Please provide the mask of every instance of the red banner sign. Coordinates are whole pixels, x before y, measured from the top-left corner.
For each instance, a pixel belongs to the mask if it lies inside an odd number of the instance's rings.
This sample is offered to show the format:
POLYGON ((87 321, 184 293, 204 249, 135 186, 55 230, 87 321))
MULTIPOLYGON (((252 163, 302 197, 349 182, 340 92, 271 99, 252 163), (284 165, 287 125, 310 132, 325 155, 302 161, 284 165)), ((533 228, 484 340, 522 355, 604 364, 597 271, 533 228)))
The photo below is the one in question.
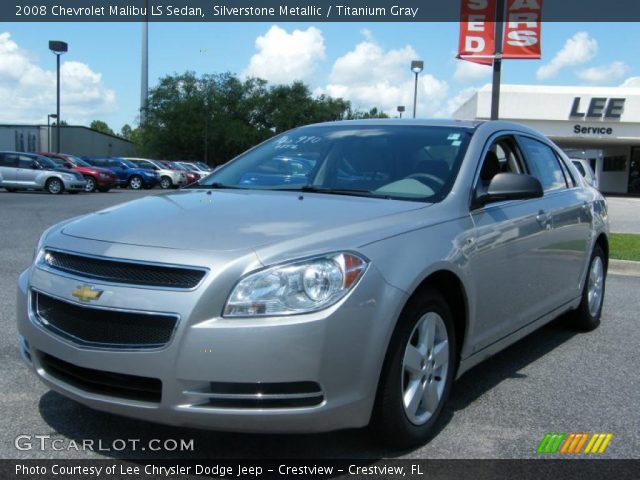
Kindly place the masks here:
POLYGON ((543 0, 507 0, 507 8, 503 47, 503 58, 508 59, 537 59, 541 58, 541 16, 543 0))
MULTIPOLYGON (((458 58, 481 64, 492 65, 495 52, 495 21, 497 4, 498 0, 461 0, 460 34, 459 41, 458 58)), ((503 39, 503 52, 502 57, 506 59, 541 59, 541 16, 543 0, 506 0, 505 25, 503 39)))
POLYGON ((492 57, 495 52, 495 26, 496 0, 461 0, 461 10, 458 58, 486 65, 491 65, 493 61, 492 57))

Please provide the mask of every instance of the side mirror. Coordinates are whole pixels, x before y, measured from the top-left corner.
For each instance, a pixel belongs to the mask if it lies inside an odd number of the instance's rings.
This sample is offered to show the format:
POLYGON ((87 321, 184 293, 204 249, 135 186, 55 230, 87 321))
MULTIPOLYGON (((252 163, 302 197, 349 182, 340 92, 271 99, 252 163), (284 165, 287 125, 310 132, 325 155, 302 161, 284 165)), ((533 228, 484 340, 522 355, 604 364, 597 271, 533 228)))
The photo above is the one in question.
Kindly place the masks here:
POLYGON ((543 191, 542 186, 536 178, 525 174, 499 173, 494 176, 486 190, 479 188, 475 195, 474 203, 474 207, 480 207, 490 203, 509 200, 518 200, 535 198, 539 198, 543 196, 543 191))

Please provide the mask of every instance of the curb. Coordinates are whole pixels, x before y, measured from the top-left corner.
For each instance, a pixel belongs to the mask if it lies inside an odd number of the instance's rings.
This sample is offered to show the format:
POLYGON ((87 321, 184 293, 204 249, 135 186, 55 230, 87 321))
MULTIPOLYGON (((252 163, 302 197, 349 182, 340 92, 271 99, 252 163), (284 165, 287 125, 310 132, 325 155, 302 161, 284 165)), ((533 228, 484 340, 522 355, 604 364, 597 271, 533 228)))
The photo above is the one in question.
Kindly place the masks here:
POLYGON ((627 276, 640 277, 640 262, 622 260, 618 260, 610 259, 608 269, 608 274, 627 276))

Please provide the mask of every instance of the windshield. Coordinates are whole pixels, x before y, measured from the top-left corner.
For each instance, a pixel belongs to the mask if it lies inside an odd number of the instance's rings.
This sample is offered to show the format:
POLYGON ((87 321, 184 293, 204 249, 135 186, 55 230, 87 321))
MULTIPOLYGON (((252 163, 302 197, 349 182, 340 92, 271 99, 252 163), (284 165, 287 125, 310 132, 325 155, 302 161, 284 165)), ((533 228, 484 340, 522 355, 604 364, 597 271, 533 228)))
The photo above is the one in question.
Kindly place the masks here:
POLYGON ((140 168, 139 166, 132 162, 128 160, 120 159, 116 159, 119 161, 129 168, 140 168))
POLYGON ((196 166, 201 168, 202 170, 209 171, 211 170, 209 166, 206 164, 202 162, 196 162, 196 166))
POLYGON ((93 166, 88 163, 77 156, 69 155, 67 157, 75 166, 86 167, 92 168, 91 167, 93 166))
POLYGON ((37 159, 38 162, 42 167, 50 169, 60 168, 62 166, 63 162, 61 160, 61 165, 58 165, 57 162, 53 161, 51 158, 43 156, 38 156, 37 159))
POLYGON ((394 126, 364 126, 333 125, 303 127, 275 137, 242 155, 198 183, 215 188, 236 188, 286 190, 302 190, 333 194, 348 194, 409 200, 438 201, 447 195, 454 181, 471 136, 468 130, 462 128, 400 125, 394 126))

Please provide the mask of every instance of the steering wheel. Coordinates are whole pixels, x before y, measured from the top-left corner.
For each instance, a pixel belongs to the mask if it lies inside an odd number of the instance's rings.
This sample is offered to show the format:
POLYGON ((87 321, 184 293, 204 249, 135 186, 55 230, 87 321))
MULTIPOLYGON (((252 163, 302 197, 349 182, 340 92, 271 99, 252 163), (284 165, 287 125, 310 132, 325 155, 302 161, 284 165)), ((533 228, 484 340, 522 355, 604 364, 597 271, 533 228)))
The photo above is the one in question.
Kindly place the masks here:
POLYGON ((432 189, 435 192, 439 191, 443 187, 445 182, 441 179, 433 175, 426 173, 413 173, 405 178, 411 179, 415 179, 432 189))

